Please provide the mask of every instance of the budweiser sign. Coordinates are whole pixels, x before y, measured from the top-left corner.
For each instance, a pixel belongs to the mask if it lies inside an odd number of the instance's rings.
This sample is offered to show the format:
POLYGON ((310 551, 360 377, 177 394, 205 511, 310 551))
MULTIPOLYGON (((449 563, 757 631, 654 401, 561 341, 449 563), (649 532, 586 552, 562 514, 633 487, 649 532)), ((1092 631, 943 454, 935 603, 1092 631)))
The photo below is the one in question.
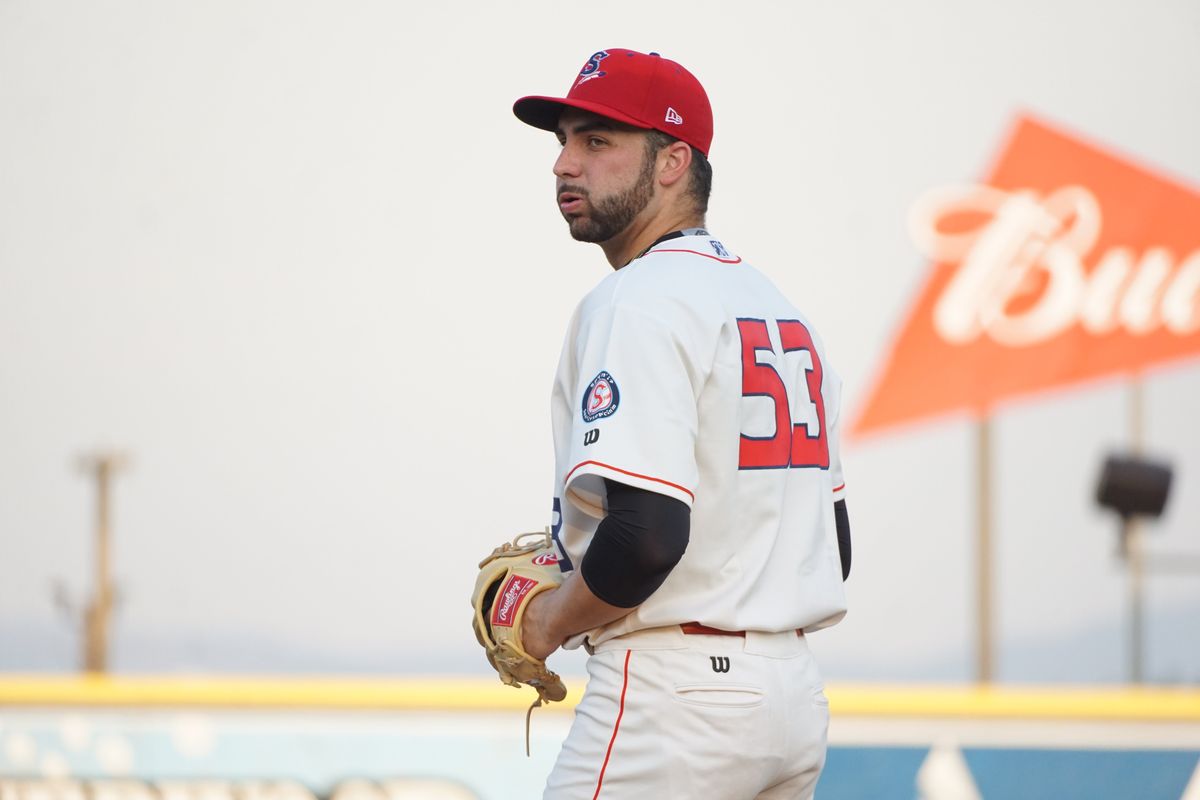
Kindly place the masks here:
POLYGON ((1031 118, 1019 119, 992 175, 982 184, 933 190, 915 204, 909 224, 918 249, 932 261, 928 278, 897 337, 892 352, 852 429, 855 434, 957 410, 983 411, 1004 398, 1115 374, 1136 372, 1156 363, 1200 354, 1200 193, 1031 118))

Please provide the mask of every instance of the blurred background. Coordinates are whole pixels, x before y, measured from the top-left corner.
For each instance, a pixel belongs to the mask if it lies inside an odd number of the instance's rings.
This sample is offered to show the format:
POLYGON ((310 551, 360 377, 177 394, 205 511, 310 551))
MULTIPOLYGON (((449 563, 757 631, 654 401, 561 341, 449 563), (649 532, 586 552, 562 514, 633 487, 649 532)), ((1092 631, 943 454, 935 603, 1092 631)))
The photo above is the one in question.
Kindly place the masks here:
MULTIPOLYGON (((97 723, 94 696, 34 692, 23 680, 76 673, 84 663, 84 630, 105 618, 104 666, 113 676, 250 676, 268 683, 331 675, 380 680, 491 679, 467 625, 474 563, 503 537, 548 525, 553 481, 548 398, 562 334, 576 301, 609 271, 598 247, 572 242, 553 204, 554 137, 520 125, 509 109, 518 95, 565 93, 584 59, 605 46, 657 51, 688 66, 706 86, 716 113, 709 229, 775 281, 813 320, 845 385, 844 428, 863 418, 930 288, 955 271, 918 236, 930 192, 977 184, 1045 194, 1089 180, 1090 172, 1009 186, 999 179, 1019 124, 1031 120, 1141 177, 1129 191, 1100 191, 1102 246, 1080 258, 1091 272, 1106 248, 1169 249, 1162 286, 1176 279, 1175 304, 1194 320, 1200 242, 1200 8, 1194 2, 912 2, 639 4, 299 2, 0 2, 0 670, 12 679, 0 705, 0 777, 159 775, 140 754, 161 736, 193 747, 277 718, 166 718, 147 741, 130 734, 160 724, 134 707, 97 723), (106 762, 79 762, 66 742, 96 744, 113 737, 106 762), (98 578, 100 519, 107 519, 109 584, 98 578)), ((855 548, 848 617, 812 641, 831 688, 859 684, 1049 686, 1047 697, 1136 681, 1174 694, 1190 711, 1170 733, 1121 734, 1179 765, 1180 779, 1155 796, 1179 797, 1200 755, 1200 425, 1200 334, 1186 325, 1093 338, 1083 360, 1116 346, 1120 362, 1015 391, 922 414, 851 436, 843 447, 855 548), (1118 516, 1095 502, 1105 457, 1135 451, 1172 471, 1164 512, 1142 521, 1131 560, 1118 516), (987 573, 979 572, 980 525, 987 527, 987 573)), ((904 747, 887 731, 854 741, 888 745, 906 798, 944 731, 912 736, 904 747)), ((276 705, 318 704, 316 729, 353 723, 319 717, 342 706, 320 688, 276 705)), ((289 778, 286 755, 242 772, 223 761, 223 777, 289 778)), ((519 721, 478 747, 519 756, 519 721)), ((933 349, 916 351, 932 395, 946 376, 933 349)), ((954 738, 934 761, 962 784, 954 738)), ((552 760, 563 718, 549 715, 541 755, 552 760)), ((578 652, 551 659, 568 676, 583 674, 578 652)), ((830 785, 824 797, 890 796, 830 785)), ((385 757, 353 774, 389 779, 385 757)), ((405 789, 374 784, 354 790, 398 797, 405 789)), ((159 703, 192 706, 196 697, 183 689, 159 703)), ((978 785, 989 757, 966 754, 978 785)))

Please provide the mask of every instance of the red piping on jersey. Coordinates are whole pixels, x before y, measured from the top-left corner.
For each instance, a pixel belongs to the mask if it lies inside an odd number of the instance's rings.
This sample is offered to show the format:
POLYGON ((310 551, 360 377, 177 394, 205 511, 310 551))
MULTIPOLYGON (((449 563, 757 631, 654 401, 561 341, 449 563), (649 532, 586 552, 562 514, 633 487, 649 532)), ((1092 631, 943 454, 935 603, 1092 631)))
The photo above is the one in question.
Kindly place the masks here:
POLYGON ((605 772, 607 767, 623 715, 626 693, 628 685, 628 673, 631 650, 627 650, 624 662, 624 673, 618 713, 602 767, 598 779, 597 785, 592 800, 596 800, 599 796, 601 789, 605 772))
POLYGON ((679 490, 685 493, 694 501, 694 494, 683 486, 661 479, 636 473, 622 469, 598 461, 588 460, 575 465, 567 474, 564 480, 564 486, 568 484, 572 475, 581 467, 591 464, 615 471, 629 476, 663 484, 679 490))
POLYGON ((665 253, 669 252, 680 253, 689 253, 702 256, 708 258, 718 261, 722 263, 733 264, 741 263, 742 259, 738 257, 734 259, 723 259, 719 257, 698 251, 683 249, 653 249, 645 255, 650 255, 656 253, 665 253))
POLYGON ((843 490, 845 487, 845 483, 844 483, 832 489, 833 492, 837 492, 843 490))

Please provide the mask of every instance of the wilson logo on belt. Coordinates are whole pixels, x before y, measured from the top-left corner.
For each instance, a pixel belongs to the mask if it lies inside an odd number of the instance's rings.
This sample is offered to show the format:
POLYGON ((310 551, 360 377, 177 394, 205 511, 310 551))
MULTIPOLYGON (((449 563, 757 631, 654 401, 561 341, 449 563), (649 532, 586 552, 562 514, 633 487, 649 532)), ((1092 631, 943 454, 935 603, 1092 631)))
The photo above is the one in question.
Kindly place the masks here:
POLYGON ((538 585, 538 581, 518 575, 511 575, 501 592, 501 600, 494 605, 491 620, 492 625, 497 626, 512 627, 519 608, 522 603, 532 589, 538 585))

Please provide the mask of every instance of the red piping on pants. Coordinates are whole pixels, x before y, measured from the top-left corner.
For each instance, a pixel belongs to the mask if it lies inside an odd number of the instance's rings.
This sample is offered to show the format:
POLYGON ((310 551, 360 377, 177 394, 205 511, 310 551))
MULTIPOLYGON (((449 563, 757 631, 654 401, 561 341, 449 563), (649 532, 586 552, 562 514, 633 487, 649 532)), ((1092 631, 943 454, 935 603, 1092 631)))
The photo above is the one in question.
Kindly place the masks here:
POLYGON ((593 799, 595 800, 599 797, 605 773, 619 729, 624 709, 626 692, 628 685, 628 673, 631 650, 627 650, 624 662, 623 684, 620 698, 619 709, 604 761, 601 769, 593 799))

